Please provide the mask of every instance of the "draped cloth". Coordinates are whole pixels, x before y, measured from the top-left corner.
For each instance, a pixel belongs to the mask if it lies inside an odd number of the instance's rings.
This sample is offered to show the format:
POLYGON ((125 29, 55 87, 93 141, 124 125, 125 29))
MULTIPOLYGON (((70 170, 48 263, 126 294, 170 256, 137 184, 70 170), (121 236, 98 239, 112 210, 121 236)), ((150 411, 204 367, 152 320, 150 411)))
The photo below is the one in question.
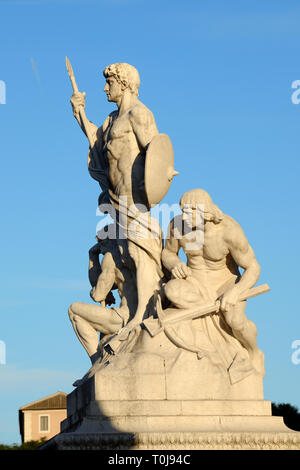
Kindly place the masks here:
POLYGON ((156 271, 159 278, 163 277, 163 272, 161 262, 162 240, 162 232, 158 222, 150 216, 150 212, 146 210, 142 212, 126 205, 126 200, 116 195, 111 187, 109 180, 109 164, 107 156, 107 148, 109 141, 109 134, 116 112, 112 112, 108 117, 98 136, 93 148, 89 147, 88 158, 88 169, 90 176, 98 182, 102 190, 98 201, 98 205, 105 204, 111 204, 114 209, 115 220, 119 227, 119 236, 127 239, 145 252, 149 258, 155 265, 156 271))
MULTIPOLYGON (((253 368, 250 362, 248 353, 243 346, 234 335, 231 329, 227 324, 221 312, 214 312, 192 320, 186 320, 176 323, 165 328, 165 332, 168 338, 182 348, 190 351, 196 353, 199 359, 206 356, 215 364, 217 364, 228 372, 231 383, 236 383, 253 373, 253 368)), ((239 277, 230 273, 226 268, 215 271, 207 271, 203 270, 202 277, 202 283, 194 278, 190 278, 189 282, 183 281, 182 296, 186 288, 186 297, 188 302, 189 292, 194 299, 196 294, 198 294, 198 301, 197 306, 201 306, 209 305, 237 282, 239 277)), ((195 308, 195 313, 197 313, 197 307, 195 308)))
MULTIPOLYGON (((156 278, 157 284, 163 279, 164 275, 161 259, 161 254, 163 246, 161 229, 158 222, 151 217, 148 210, 140 211, 136 206, 128 207, 122 197, 116 196, 110 187, 108 172, 108 161, 105 146, 100 148, 104 143, 97 140, 93 149, 89 148, 88 163, 88 169, 91 177, 98 182, 102 190, 98 203, 109 203, 114 209, 116 223, 119 228, 118 237, 128 240, 129 251, 133 259, 144 258, 145 262, 156 278)), ((212 362, 221 366, 228 371, 231 382, 235 383, 250 375, 253 371, 247 352, 240 342, 235 338, 231 329, 227 324, 222 314, 219 312, 206 315, 194 320, 186 320, 168 327, 165 332, 167 338, 183 349, 196 353, 199 359, 205 356, 209 357, 212 362)), ((233 286, 238 277, 230 274, 228 270, 203 271, 203 281, 189 279, 190 283, 186 284, 187 292, 182 294, 188 299, 191 295, 204 305, 216 299, 228 289, 228 281, 232 281, 233 286)), ((129 336, 127 344, 123 343, 124 350, 130 351, 134 346, 133 336, 138 337, 137 330, 129 336)), ((108 118, 112 121, 112 117, 108 118)))
POLYGON ((107 191, 109 187, 109 183, 108 170, 109 166, 108 163, 107 154, 103 152, 99 148, 99 144, 97 140, 95 144, 92 149, 90 146, 88 153, 88 170, 91 177, 98 182, 102 190, 103 191, 107 191))
POLYGON ((164 275, 161 260, 162 246, 162 231, 157 220, 150 216, 149 211, 140 212, 135 206, 127 207, 125 199, 119 198, 110 190, 109 191, 110 201, 116 212, 116 218, 119 229, 119 235, 121 238, 125 238, 130 242, 131 248, 128 249, 133 254, 134 250, 134 246, 141 249, 148 262, 155 267, 155 270, 159 280, 164 275))

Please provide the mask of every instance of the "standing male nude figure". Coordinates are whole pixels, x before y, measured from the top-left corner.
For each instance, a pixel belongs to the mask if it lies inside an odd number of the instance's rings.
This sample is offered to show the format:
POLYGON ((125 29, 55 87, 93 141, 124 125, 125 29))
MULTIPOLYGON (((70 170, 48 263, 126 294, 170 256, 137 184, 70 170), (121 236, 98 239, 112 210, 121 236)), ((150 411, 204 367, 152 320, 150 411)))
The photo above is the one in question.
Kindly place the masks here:
MULTIPOLYGON (((158 132, 153 114, 138 98, 138 90, 140 83, 138 71, 131 65, 124 63, 117 63, 106 67, 103 73, 106 80, 104 91, 107 95, 108 101, 116 103, 118 109, 110 113, 103 125, 99 127, 88 120, 84 126, 80 118, 85 106, 85 93, 74 93, 71 99, 74 116, 85 133, 88 125, 89 129, 88 134, 93 136, 94 144, 89 155, 88 166, 91 177, 103 183, 103 175, 107 174, 108 188, 112 196, 119 202, 125 200, 128 209, 133 206, 143 211, 150 222, 150 215, 147 208, 144 187, 144 167, 146 150, 148 145, 158 132)), ((144 249, 145 244, 142 238, 134 241, 128 240, 128 249, 136 268, 136 278, 138 297, 138 304, 135 314, 124 332, 126 336, 131 329, 141 322, 154 292, 158 287, 160 276, 160 240, 149 240, 147 244, 147 250, 144 249), (153 257, 149 256, 149 252, 153 252, 153 257)))

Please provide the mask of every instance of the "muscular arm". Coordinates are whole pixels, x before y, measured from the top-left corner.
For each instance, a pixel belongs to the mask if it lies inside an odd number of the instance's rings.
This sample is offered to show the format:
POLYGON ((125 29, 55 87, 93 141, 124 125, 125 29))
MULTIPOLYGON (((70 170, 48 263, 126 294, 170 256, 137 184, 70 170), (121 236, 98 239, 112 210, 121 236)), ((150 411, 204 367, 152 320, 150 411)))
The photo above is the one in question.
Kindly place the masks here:
POLYGON ((98 278, 101 272, 101 268, 99 260, 99 255, 101 250, 100 243, 96 243, 89 251, 89 272, 88 270, 89 279, 91 286, 94 287, 96 286, 98 278))
POLYGON ((96 125, 87 119, 85 121, 85 126, 80 116, 74 114, 74 115, 84 134, 87 136, 86 124, 87 126, 88 124, 88 129, 89 133, 92 137, 93 138, 93 142, 95 142, 97 138, 97 133, 98 129, 97 125, 96 125))
POLYGON ((237 265, 244 269, 244 272, 237 286, 240 292, 252 287, 258 280, 260 273, 260 267, 255 257, 254 252, 249 243, 242 229, 237 222, 232 219, 231 220, 227 227, 228 229, 225 234, 225 239, 227 242, 230 253, 237 265))
POLYGON ((175 238, 174 228, 177 224, 181 225, 182 217, 177 215, 171 222, 168 229, 168 234, 165 246, 162 252, 162 262, 165 267, 172 273, 173 277, 180 279, 187 277, 189 273, 189 269, 186 264, 182 262, 178 256, 178 254, 180 247, 179 239, 175 238))
POLYGON ((158 130, 152 112, 141 103, 139 103, 130 111, 129 116, 133 131, 135 135, 140 148, 144 150, 149 143, 150 143, 154 136, 158 134, 158 130))
POLYGON ((223 310, 227 310, 236 304, 241 293, 254 286, 258 279, 260 274, 260 267, 255 257, 254 252, 249 243, 240 225, 228 216, 226 216, 224 234, 224 239, 231 255, 233 259, 239 267, 243 268, 244 272, 241 277, 238 283, 224 295, 221 306, 223 310))
POLYGON ((82 92, 75 92, 72 96, 70 101, 72 106, 74 116, 85 135, 87 136, 87 130, 93 140, 92 145, 96 140, 96 135, 98 127, 87 119, 85 112, 85 96, 86 96, 85 92, 81 93, 82 92))
POLYGON ((171 228, 169 238, 165 241, 165 246, 162 252, 162 261, 164 266, 171 272, 174 267, 180 262, 180 258, 178 257, 179 247, 180 249, 179 242, 179 241, 174 238, 173 234, 173 230, 171 228))
POLYGON ((100 302, 104 301, 109 293, 113 287, 115 282, 115 265, 112 254, 108 252, 104 256, 102 260, 101 267, 102 271, 98 278, 95 290, 93 296, 94 300, 100 302))

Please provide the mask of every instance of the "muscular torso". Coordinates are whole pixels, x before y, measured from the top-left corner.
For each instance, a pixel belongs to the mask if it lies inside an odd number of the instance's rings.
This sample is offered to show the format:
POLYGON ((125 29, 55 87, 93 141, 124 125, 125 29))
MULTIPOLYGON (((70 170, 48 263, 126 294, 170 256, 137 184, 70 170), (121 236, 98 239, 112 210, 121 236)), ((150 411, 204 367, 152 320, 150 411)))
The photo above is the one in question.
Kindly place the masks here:
POLYGON ((206 228, 203 237, 203 232, 199 231, 193 231, 193 232, 183 236, 179 241, 179 247, 183 249, 187 257, 187 265, 192 271, 193 276, 198 278, 203 276, 203 272, 210 273, 210 277, 219 277, 222 271, 222 276, 226 277, 239 275, 238 267, 230 253, 229 248, 224 236, 224 223, 222 222, 219 224, 210 224, 210 226, 206 228))
POLYGON ((109 178, 112 189, 118 196, 124 196, 131 197, 132 193, 136 193, 140 191, 142 187, 144 178, 144 163, 145 147, 139 140, 138 132, 142 136, 148 145, 154 135, 158 133, 152 113, 142 103, 138 102, 135 106, 119 116, 117 111, 113 112, 103 126, 103 151, 106 152, 109 166, 109 178), (135 115, 138 113, 142 114, 143 122, 136 122, 135 115))
POLYGON ((116 188, 125 174, 129 171, 138 155, 140 154, 140 149, 138 145, 136 137, 133 131, 128 112, 120 117, 115 116, 112 121, 107 143, 107 156, 109 164, 109 174, 110 182, 113 188, 116 188))

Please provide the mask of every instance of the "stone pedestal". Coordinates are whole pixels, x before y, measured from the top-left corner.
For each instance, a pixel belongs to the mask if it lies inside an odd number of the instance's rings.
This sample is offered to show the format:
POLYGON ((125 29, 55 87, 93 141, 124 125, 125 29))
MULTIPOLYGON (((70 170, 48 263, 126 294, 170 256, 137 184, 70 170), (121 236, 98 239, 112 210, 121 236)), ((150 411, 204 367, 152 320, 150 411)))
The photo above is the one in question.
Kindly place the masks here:
MULTIPOLYGON (((160 356, 153 354, 153 361, 147 361, 148 368, 142 358, 140 363, 141 369, 138 375, 139 362, 136 357, 132 362, 124 355, 96 371, 67 397, 67 419, 61 423, 61 433, 42 447, 46 449, 131 449, 135 450, 150 449, 162 450, 167 449, 300 449, 300 433, 292 431, 285 426, 281 417, 271 416, 271 402, 263 400, 262 378, 253 373, 240 382, 227 387, 227 398, 224 398, 224 384, 222 381, 223 398, 212 398, 222 394, 218 384, 218 374, 215 382, 209 382, 206 375, 194 376, 195 370, 191 369, 192 360, 188 361, 185 375, 178 380, 166 373, 166 361, 162 361, 160 356), (236 399, 235 395, 244 396, 244 399, 236 399), (123 361, 128 366, 123 368, 123 361)), ((206 367, 205 358, 195 363, 199 367, 206 367)))

